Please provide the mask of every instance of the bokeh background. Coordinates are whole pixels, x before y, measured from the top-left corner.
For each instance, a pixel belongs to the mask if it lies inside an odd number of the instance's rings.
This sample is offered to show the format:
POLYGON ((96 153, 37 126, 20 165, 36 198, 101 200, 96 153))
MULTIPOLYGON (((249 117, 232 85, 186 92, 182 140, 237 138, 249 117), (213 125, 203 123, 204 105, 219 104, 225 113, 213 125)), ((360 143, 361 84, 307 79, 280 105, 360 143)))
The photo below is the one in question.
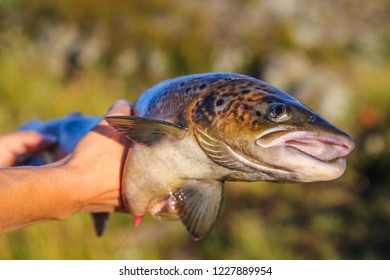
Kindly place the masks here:
POLYGON ((344 0, 278 0, 122 1, 69 0, 65 1, 39 0, 0 0, 0 132, 12 131, 31 118, 48 119, 79 111, 85 114, 102 115, 115 100, 123 98, 133 102, 146 89, 164 79, 181 75, 212 71, 233 71, 259 78, 288 92, 352 135, 358 144, 355 153, 348 158, 348 169, 344 176, 332 182, 307 184, 228 183, 221 215, 213 231, 201 242, 192 241, 180 223, 163 223, 147 218, 139 228, 133 230, 133 216, 114 213, 108 233, 102 238, 95 237, 89 214, 79 214, 60 222, 48 222, 0 236, 0 259, 389 259, 390 253, 390 2, 385 0, 366 1, 344 0))

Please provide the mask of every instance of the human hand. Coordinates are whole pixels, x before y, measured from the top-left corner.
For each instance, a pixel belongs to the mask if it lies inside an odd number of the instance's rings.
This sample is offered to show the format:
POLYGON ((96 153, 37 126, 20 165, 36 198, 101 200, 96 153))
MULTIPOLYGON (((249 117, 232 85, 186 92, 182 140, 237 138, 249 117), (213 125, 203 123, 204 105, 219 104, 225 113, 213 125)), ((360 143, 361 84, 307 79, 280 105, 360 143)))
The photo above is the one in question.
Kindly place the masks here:
POLYGON ((48 137, 36 131, 16 131, 16 132, 0 134, 0 168, 5 167, 10 167, 16 165, 19 158, 27 153, 37 152, 44 149, 53 144, 55 140, 48 137))
MULTIPOLYGON (((74 200, 79 208, 77 212, 81 211, 90 212, 112 212, 116 210, 123 211, 121 196, 121 186, 123 165, 130 145, 129 141, 125 139, 103 119, 99 123, 95 128, 83 137, 76 147, 73 153, 57 164, 57 166, 67 172, 76 181, 68 186, 71 188, 69 192, 75 195, 74 200)), ((121 115, 132 115, 132 110, 128 102, 121 100, 115 103, 109 110, 106 116, 121 115)))

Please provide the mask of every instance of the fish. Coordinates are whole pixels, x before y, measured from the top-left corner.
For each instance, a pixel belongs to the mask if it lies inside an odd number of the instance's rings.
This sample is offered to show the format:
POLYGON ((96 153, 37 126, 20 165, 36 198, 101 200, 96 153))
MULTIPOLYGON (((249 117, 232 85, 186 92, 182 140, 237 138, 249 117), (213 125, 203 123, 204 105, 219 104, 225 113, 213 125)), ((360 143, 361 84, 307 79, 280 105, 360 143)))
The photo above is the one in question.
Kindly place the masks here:
POLYGON ((265 181, 283 183, 303 183, 336 180, 346 171, 346 157, 355 149, 352 137, 288 94, 277 88, 258 79, 243 74, 219 72, 213 72, 183 76, 166 80, 145 91, 139 98, 135 105, 137 116, 109 116, 105 118, 108 123, 132 142, 132 152, 128 154, 123 171, 122 194, 127 211, 135 216, 135 225, 139 225, 143 217, 150 214, 157 220, 166 221, 180 220, 194 241, 200 240, 208 234, 215 224, 219 215, 224 196, 224 181, 243 181, 248 182, 265 181))

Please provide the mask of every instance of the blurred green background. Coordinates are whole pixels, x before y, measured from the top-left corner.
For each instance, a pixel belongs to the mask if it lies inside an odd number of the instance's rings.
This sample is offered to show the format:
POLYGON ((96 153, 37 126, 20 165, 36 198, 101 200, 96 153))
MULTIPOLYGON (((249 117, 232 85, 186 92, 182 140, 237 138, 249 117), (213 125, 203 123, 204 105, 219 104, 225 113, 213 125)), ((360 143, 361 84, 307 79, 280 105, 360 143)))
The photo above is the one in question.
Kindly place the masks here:
POLYGON ((147 218, 139 228, 133 230, 133 216, 114 213, 108 233, 102 238, 95 237, 89 214, 79 214, 60 222, 48 222, 0 236, 0 259, 390 259, 390 43, 390 1, 316 0, 249 0, 153 1, 33 0, 0 0, 0 132, 12 131, 22 123, 33 118, 49 119, 75 111, 102 116, 115 99, 124 98, 133 102, 143 90, 166 78, 194 73, 213 71, 233 71, 259 78, 288 92, 355 137, 357 145, 355 153, 348 158, 348 169, 344 176, 333 182, 296 185, 261 183, 228 183, 221 215, 213 231, 201 242, 192 241, 180 223, 163 223, 147 218))

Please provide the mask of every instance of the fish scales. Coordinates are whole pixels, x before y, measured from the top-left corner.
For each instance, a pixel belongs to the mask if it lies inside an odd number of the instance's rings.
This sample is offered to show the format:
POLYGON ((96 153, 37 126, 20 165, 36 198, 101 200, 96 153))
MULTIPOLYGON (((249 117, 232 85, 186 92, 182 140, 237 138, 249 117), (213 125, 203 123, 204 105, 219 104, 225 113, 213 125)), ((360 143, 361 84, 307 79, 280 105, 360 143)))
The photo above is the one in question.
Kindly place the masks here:
POLYGON ((140 115, 141 116, 149 118, 162 119, 177 119, 179 115, 193 98, 197 97, 205 88, 220 81, 227 81, 239 78, 244 78, 252 79, 249 77, 244 75, 232 73, 204 73, 176 78, 164 81, 144 92, 137 102, 136 108, 140 115))

